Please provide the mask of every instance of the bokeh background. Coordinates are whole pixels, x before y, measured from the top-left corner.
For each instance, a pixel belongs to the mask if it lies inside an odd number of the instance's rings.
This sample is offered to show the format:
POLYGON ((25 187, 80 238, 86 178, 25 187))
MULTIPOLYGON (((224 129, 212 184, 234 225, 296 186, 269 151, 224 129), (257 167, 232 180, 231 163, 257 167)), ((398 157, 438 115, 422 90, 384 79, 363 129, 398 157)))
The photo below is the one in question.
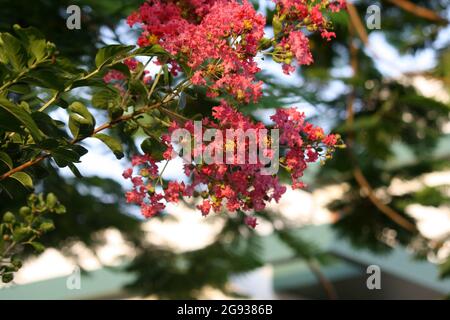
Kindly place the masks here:
MULTIPOLYGON (((128 186, 120 175, 130 160, 116 160, 100 143, 88 142, 91 152, 83 158, 79 169, 85 178, 79 179, 63 170, 42 182, 36 189, 55 193, 67 209, 67 213, 55 219, 56 229, 41 239, 48 249, 37 257, 31 254, 11 285, 0 285, 0 299, 161 298, 189 298, 336 299, 443 299, 450 293, 450 160, 450 28, 448 24, 450 13, 447 0, 418 1, 408 0, 365 1, 350 1, 348 11, 332 16, 337 38, 327 43, 316 37, 311 38, 314 63, 289 76, 283 75, 279 65, 267 59, 258 61, 264 69, 265 95, 259 104, 244 107, 242 111, 261 121, 267 121, 274 108, 294 105, 306 113, 312 122, 342 135, 348 147, 324 165, 311 166, 304 177, 308 187, 303 191, 289 191, 279 204, 271 204, 267 211, 257 213, 260 223, 254 233, 237 216, 217 215, 202 218, 192 201, 169 207, 162 216, 144 222, 136 209, 124 203, 124 191, 128 186), (366 25, 367 9, 371 4, 380 7, 381 29, 369 30, 366 25), (371 264, 381 269, 381 289, 370 290, 366 283, 371 264), (81 289, 68 290, 67 281, 80 274, 81 289)), ((0 31, 10 31, 13 24, 38 27, 59 49, 61 54, 86 67, 90 67, 97 48, 112 43, 134 44, 138 33, 127 26, 124 19, 141 4, 142 0, 34 0, 0 0, 0 31), (82 7, 82 30, 66 29, 66 9, 71 3, 82 7)), ((141 136, 121 137, 129 156, 139 151, 141 136)), ((20 206, 21 201, 0 194, 0 212, 20 206)), ((180 179, 182 165, 176 161, 168 166, 164 179, 180 179)), ((261 0, 254 4, 270 18, 271 1, 261 0)), ((81 90, 75 93, 88 104, 92 93, 81 90)), ((187 101, 201 112, 207 101, 187 101)), ((65 120, 66 115, 54 109, 52 116, 65 120)), ((150 72, 156 72, 157 66, 150 66, 150 72)))

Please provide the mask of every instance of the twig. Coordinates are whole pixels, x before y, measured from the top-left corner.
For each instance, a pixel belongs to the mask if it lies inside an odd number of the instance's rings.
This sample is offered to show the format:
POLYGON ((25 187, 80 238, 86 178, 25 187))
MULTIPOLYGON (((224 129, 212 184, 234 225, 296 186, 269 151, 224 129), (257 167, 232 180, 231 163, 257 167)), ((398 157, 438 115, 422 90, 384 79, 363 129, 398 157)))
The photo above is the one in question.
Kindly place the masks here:
POLYGON ((352 3, 348 2, 347 5, 347 11, 349 15, 351 23, 352 23, 355 28, 358 35, 366 47, 368 44, 368 35, 366 29, 363 24, 360 18, 356 8, 352 3))
POLYGON ((315 276, 322 286, 329 300, 334 300, 338 299, 338 297, 335 289, 332 283, 326 278, 317 262, 313 260, 307 260, 306 262, 308 266, 311 271, 315 276))
MULTIPOLYGON (((141 109, 131 114, 125 115, 122 116, 109 122, 105 123, 98 127, 93 131, 91 135, 70 141, 70 144, 74 144, 79 142, 87 138, 91 137, 100 132, 111 127, 116 124, 125 121, 129 120, 134 117, 141 114, 153 109, 161 107, 164 103, 158 103, 141 109)), ((30 167, 51 156, 51 153, 45 153, 32 160, 26 162, 19 166, 12 169, 0 176, 0 181, 1 181, 9 177, 15 173, 22 171, 30 167)), ((165 102, 166 103, 172 100, 165 102)))
POLYGON ((422 7, 411 2, 407 0, 388 0, 386 1, 390 2, 395 5, 412 14, 425 19, 444 25, 447 25, 449 21, 435 13, 435 12, 427 8, 422 7))

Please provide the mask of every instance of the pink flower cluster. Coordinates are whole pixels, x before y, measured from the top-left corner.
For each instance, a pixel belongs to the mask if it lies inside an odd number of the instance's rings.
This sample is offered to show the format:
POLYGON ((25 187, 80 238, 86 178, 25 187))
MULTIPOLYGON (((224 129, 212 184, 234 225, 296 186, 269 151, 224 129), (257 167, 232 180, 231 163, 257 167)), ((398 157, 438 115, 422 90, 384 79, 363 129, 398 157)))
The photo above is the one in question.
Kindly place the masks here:
POLYGON ((323 129, 305 121, 305 115, 294 108, 287 109, 278 109, 275 115, 270 117, 275 123, 275 128, 280 129, 280 144, 288 147, 285 156, 280 161, 290 173, 292 180, 292 189, 305 188, 304 183, 300 180, 306 167, 308 162, 316 162, 319 158, 320 154, 318 148, 321 143, 328 148, 327 152, 333 151, 333 147, 338 143, 338 137, 333 134, 325 136, 323 129))
MULTIPOLYGON (((156 186, 160 181, 156 164, 149 155, 133 157, 133 166, 140 168, 137 176, 133 176, 133 168, 126 169, 123 176, 133 182, 133 190, 126 194, 128 202, 139 204, 143 215, 147 217, 153 216, 165 207, 164 202, 177 202, 181 196, 203 197, 202 202, 197 207, 205 217, 212 210, 219 213, 224 207, 230 212, 242 211, 247 212, 252 210, 259 211, 264 210, 268 202, 275 200, 277 203, 287 188, 281 184, 276 174, 270 175, 260 173, 265 164, 258 161, 254 164, 248 163, 218 161, 220 163, 185 163, 184 168, 185 174, 191 179, 188 184, 171 181, 158 193, 156 186)), ((279 129, 280 145, 287 150, 280 163, 291 173, 293 188, 304 187, 300 179, 309 162, 316 161, 321 155, 318 148, 328 146, 331 150, 337 142, 337 137, 333 135, 325 136, 322 129, 314 126, 305 121, 305 115, 294 108, 280 109, 271 117, 275 124, 274 128, 279 129)), ((225 138, 227 129, 258 130, 267 129, 262 123, 253 121, 223 101, 220 105, 213 108, 212 118, 204 118, 202 122, 203 126, 221 131, 225 138)), ((192 121, 188 121, 183 124, 173 122, 169 132, 182 128, 195 135, 195 129, 192 121)), ((164 135, 162 140, 168 148, 164 154, 166 159, 171 159, 175 148, 171 141, 169 135, 164 135)), ((203 142, 199 148, 192 150, 194 158, 196 152, 204 152, 218 141, 214 140, 210 142, 203 142)), ((266 151, 266 156, 273 157, 271 146, 272 140, 270 136, 265 142, 269 147, 266 151)), ((256 218, 247 215, 245 222, 252 227, 256 227, 256 218)), ((225 146, 231 145, 237 158, 236 140, 227 140, 225 146)), ((223 151, 214 146, 216 152, 223 151)), ((186 141, 190 144, 194 141, 186 141)))
POLYGON ((299 65, 308 65, 312 63, 313 59, 310 50, 309 40, 306 36, 305 31, 312 32, 318 31, 324 39, 330 40, 337 35, 333 32, 329 31, 330 24, 323 14, 324 11, 338 12, 346 6, 346 0, 272 0, 276 3, 277 11, 275 15, 274 22, 279 24, 280 26, 276 37, 282 38, 275 47, 273 54, 274 60, 283 64, 283 70, 287 75, 296 69, 292 64, 294 57, 299 65))
MULTIPOLYGON (((345 7, 345 0, 272 0, 276 4, 272 24, 275 35, 270 39, 264 38, 265 17, 257 12, 249 0, 147 0, 138 10, 130 15, 127 22, 131 26, 138 24, 142 29, 138 42, 139 46, 161 45, 171 56, 162 58, 156 63, 167 65, 174 76, 183 71, 192 84, 206 87, 208 96, 230 95, 239 102, 256 102, 262 94, 262 82, 256 80, 256 75, 260 70, 256 62, 258 53, 272 56, 273 60, 282 64, 283 71, 288 74, 295 70, 294 64, 308 65, 313 62, 308 35, 312 32, 319 32, 323 38, 329 40, 335 36, 326 17, 328 12, 336 12, 345 7)), ((264 172, 265 164, 260 161, 243 163, 238 160, 243 150, 237 150, 237 137, 230 140, 224 141, 201 141, 199 147, 191 138, 183 143, 196 146, 190 152, 191 159, 211 150, 211 156, 229 157, 228 148, 232 148, 231 156, 235 161, 190 161, 183 166, 190 183, 171 181, 167 183, 162 180, 155 160, 149 155, 137 156, 132 159, 132 167, 124 171, 123 177, 131 180, 133 187, 126 195, 127 202, 139 205, 144 216, 151 217, 165 209, 167 203, 177 203, 181 197, 193 197, 202 199, 197 207, 205 217, 212 211, 219 212, 225 209, 230 212, 262 211, 271 200, 278 202, 286 190, 276 175, 264 172)), ((325 135, 323 129, 305 121, 305 115, 294 108, 278 109, 271 118, 275 125, 269 129, 262 123, 252 121, 223 100, 220 104, 212 109, 212 117, 202 119, 202 127, 219 131, 224 138, 229 130, 252 130, 257 133, 278 128, 281 153, 278 164, 290 173, 293 188, 303 188, 302 176, 309 163, 330 157, 340 139, 335 135, 325 135)), ((174 157, 177 147, 171 140, 171 134, 176 130, 181 129, 195 136, 195 123, 189 120, 182 123, 172 122, 167 133, 159 139, 166 148, 162 157, 168 161, 174 157)), ((271 137, 256 134, 257 146, 265 145, 264 156, 273 159, 277 154, 273 149, 274 143, 278 143, 271 137)), ((105 76, 105 81, 120 85, 123 75, 114 70, 105 76)), ((244 222, 254 229, 258 223, 254 216, 246 215, 244 222)), ((123 61, 131 71, 137 70, 138 63, 132 59, 123 61)), ((249 142, 245 142, 245 155, 250 149, 249 142)), ((143 82, 152 80, 146 75, 143 82)))
POLYGON ((149 0, 140 7, 139 11, 132 13, 128 18, 129 26, 139 24, 143 30, 138 40, 140 46, 159 44, 176 58, 171 63, 172 68, 183 67, 193 84, 206 86, 208 95, 214 98, 225 92, 234 96, 238 101, 245 102, 256 101, 261 95, 262 82, 255 80, 255 75, 260 71, 255 60, 257 53, 262 50, 261 44, 264 42, 274 46, 273 56, 275 61, 283 63, 283 72, 289 73, 296 69, 291 65, 293 56, 300 65, 309 64, 313 61, 305 31, 319 31, 323 37, 329 39, 335 35, 327 30, 330 24, 323 15, 322 11, 338 11, 345 6, 345 0, 273 0, 276 4, 275 16, 278 25, 274 39, 264 39, 265 17, 257 13, 251 3, 246 0, 149 0))
POLYGON ((251 4, 245 0, 241 3, 235 0, 200 0, 172 1, 150 0, 143 4, 138 12, 133 13, 128 19, 129 26, 139 23, 142 27, 143 31, 138 41, 139 46, 146 46, 157 43, 174 56, 179 64, 188 68, 193 76, 191 81, 195 84, 208 86, 208 95, 213 97, 218 96, 221 91, 229 93, 242 101, 256 100, 261 94, 261 83, 255 80, 255 74, 260 70, 253 59, 256 55, 259 40, 263 37, 265 21, 264 17, 256 12, 251 4))
POLYGON ((126 78, 126 77, 122 72, 115 70, 111 70, 107 72, 103 78, 103 81, 108 84, 114 83, 125 80, 126 78))

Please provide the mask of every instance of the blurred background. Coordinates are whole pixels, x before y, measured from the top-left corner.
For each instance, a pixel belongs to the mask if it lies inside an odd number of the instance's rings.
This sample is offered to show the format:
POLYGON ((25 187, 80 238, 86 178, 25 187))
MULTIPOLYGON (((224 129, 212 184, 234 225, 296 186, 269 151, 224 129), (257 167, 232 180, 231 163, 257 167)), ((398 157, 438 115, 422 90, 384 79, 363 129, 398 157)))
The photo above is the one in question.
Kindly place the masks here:
MULTIPOLYGON (((444 299, 450 294, 450 49, 449 0, 415 1, 409 0, 362 1, 350 1, 347 11, 332 16, 337 38, 329 43, 315 37, 311 38, 314 63, 289 76, 283 74, 279 65, 267 59, 259 61, 264 70, 265 95, 259 104, 246 106, 242 111, 265 123, 276 107, 295 106, 304 111, 313 123, 324 127, 326 131, 340 133, 348 146, 323 166, 319 164, 309 168, 304 179, 308 186, 304 191, 289 190, 278 204, 272 203, 266 211, 257 213, 259 224, 254 232, 244 225, 239 216, 213 215, 203 218, 191 201, 168 207, 164 215, 145 221, 141 219, 137 209, 125 204, 124 190, 129 187, 120 176, 130 160, 117 161, 100 143, 89 142, 90 153, 83 158, 79 169, 85 178, 79 179, 64 170, 45 179, 36 189, 54 192, 67 209, 67 213, 55 219, 56 229, 41 239, 48 249, 38 256, 30 255, 12 284, 0 285, 0 299, 204 298, 315 299, 444 299), (380 9, 380 28, 371 30, 367 24, 374 12, 366 10, 374 4, 380 9), (381 288, 370 289, 371 276, 381 271, 381 288)), ((34 0, 1 0, 0 31, 10 31, 13 24, 38 27, 71 61, 90 67, 97 48, 114 43, 135 44, 137 32, 126 25, 124 18, 141 4, 142 0, 34 0), (66 25, 66 9, 71 3, 82 7, 82 30, 67 30, 66 25)), ((137 152, 141 139, 138 133, 135 137, 121 137, 129 156, 137 152)), ((21 202, 0 193, 0 212, 19 207, 21 202)), ((178 179, 181 174, 180 163, 174 162, 166 171, 164 179, 178 179)), ((258 9, 269 17, 274 4, 269 0, 254 1, 258 9)), ((92 93, 80 90, 77 94, 88 103, 92 93)), ((200 100, 187 102, 200 110, 207 101, 200 100)), ((52 116, 67 120, 65 113, 54 110, 52 116)))

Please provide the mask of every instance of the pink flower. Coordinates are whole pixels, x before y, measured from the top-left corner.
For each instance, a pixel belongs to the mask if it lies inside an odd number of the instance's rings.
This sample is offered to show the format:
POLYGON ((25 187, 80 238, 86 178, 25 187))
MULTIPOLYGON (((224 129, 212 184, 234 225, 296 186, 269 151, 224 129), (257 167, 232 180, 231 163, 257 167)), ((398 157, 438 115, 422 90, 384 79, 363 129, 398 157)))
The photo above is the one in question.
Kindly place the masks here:
POLYGON ((124 170, 122 176, 126 179, 127 179, 131 178, 133 171, 133 169, 131 168, 127 168, 129 169, 124 170))
POLYGON ((291 65, 287 64, 283 64, 282 67, 283 73, 288 75, 295 71, 295 67, 291 65))
POLYGON ((124 64, 132 71, 133 71, 137 68, 138 64, 138 61, 136 59, 132 58, 129 58, 124 60, 124 64))
POLYGON ((178 202, 180 196, 184 191, 185 187, 184 183, 180 183, 171 181, 168 183, 168 187, 165 189, 165 193, 164 195, 165 199, 169 202, 174 202, 174 203, 178 202))
POLYGON ((321 37, 327 40, 327 41, 331 41, 331 39, 336 37, 336 34, 334 32, 330 32, 326 30, 323 30, 321 33, 321 37))
MULTIPOLYGON (((344 0, 307 1, 303 0, 272 0, 276 3, 274 15, 283 22, 277 27, 275 40, 263 39, 266 22, 265 17, 258 13, 249 0, 188 0, 184 1, 160 0, 147 0, 137 11, 128 17, 127 22, 130 26, 138 24, 142 29, 138 42, 139 46, 160 45, 172 58, 157 61, 157 65, 165 65, 174 76, 185 70, 192 84, 205 87, 207 96, 213 98, 224 96, 219 105, 212 108, 212 117, 202 119, 203 126, 218 130, 225 138, 227 130, 244 130, 251 129, 258 133, 268 129, 263 123, 253 121, 234 108, 228 101, 237 101, 242 103, 257 102, 262 95, 262 81, 257 81, 256 77, 260 70, 256 61, 257 54, 263 49, 273 53, 273 60, 282 64, 283 73, 289 74, 295 71, 295 61, 300 65, 310 65, 313 61, 308 37, 301 30, 315 30, 328 40, 336 35, 327 29, 330 25, 325 11, 338 11, 346 5, 344 0)), ((226 209, 230 212, 263 210, 271 200, 279 201, 286 190, 275 175, 263 174, 264 164, 258 161, 254 163, 242 162, 240 151, 249 152, 250 146, 246 139, 239 150, 236 146, 238 140, 202 142, 191 150, 191 158, 201 155, 206 150, 214 150, 214 155, 230 148, 228 163, 193 162, 184 164, 184 171, 190 182, 186 184, 170 181, 165 185, 159 175, 158 166, 150 155, 138 155, 132 158, 132 167, 123 172, 124 179, 131 179, 133 185, 132 190, 126 193, 127 202, 139 204, 144 217, 152 217, 165 208, 166 203, 177 203, 180 197, 202 196, 203 200, 197 207, 205 217, 212 210, 218 212, 226 209), (137 167, 138 176, 133 177, 133 167, 137 167)), ((309 163, 329 156, 338 140, 334 135, 325 136, 322 128, 313 125, 305 120, 305 115, 295 108, 277 109, 272 117, 274 128, 279 130, 279 142, 283 148, 280 160, 290 175, 292 188, 303 188, 302 176, 309 163), (328 146, 326 157, 322 149, 323 145, 328 146)), ((195 132, 193 121, 189 120, 183 123, 172 122, 166 133, 162 135, 159 142, 164 146, 163 157, 168 161, 177 156, 169 136, 175 129, 184 129, 191 133, 195 132)), ((105 82, 112 83, 124 92, 125 75, 113 70, 104 77, 105 82)), ((125 59, 124 62, 132 72, 140 64, 134 59, 125 59)), ((257 224, 256 217, 246 216, 245 223, 254 229, 257 224)), ((269 148, 263 153, 268 157, 274 157, 275 151, 269 148)), ((149 83, 153 79, 144 71, 143 83, 149 83)), ((275 142, 268 136, 266 143, 268 147, 275 142)))
MULTIPOLYGON (((180 196, 192 196, 196 188, 207 185, 207 190, 202 193, 204 200, 197 208, 201 210, 203 215, 207 215, 211 210, 220 211, 225 207, 229 212, 255 210, 264 210, 268 202, 272 200, 278 201, 286 191, 286 187, 281 185, 276 176, 262 174, 263 164, 258 162, 253 164, 238 162, 233 163, 203 164, 188 163, 184 164, 184 172, 193 179, 187 186, 171 181, 161 194, 156 195, 153 190, 147 194, 143 195, 142 201, 147 200, 150 205, 159 205, 159 201, 163 199, 168 202, 178 202, 180 196)), ((280 143, 286 147, 286 152, 284 156, 284 166, 289 169, 291 175, 293 188, 303 187, 301 180, 304 171, 307 167, 307 163, 315 161, 320 157, 320 153, 316 149, 324 137, 322 129, 306 122, 304 114, 295 108, 279 109, 271 118, 275 123, 274 128, 279 129, 280 143)), ((220 105, 212 108, 212 119, 204 118, 202 121, 204 125, 222 131, 222 136, 226 137, 226 131, 230 129, 239 129, 243 130, 252 129, 257 131, 266 128, 262 123, 255 122, 232 107, 226 101, 222 100, 220 105)), ((133 156, 132 165, 144 167, 139 172, 142 177, 136 177, 132 180, 136 189, 144 184, 143 178, 147 179, 150 184, 157 179, 157 168, 150 156, 133 156)), ((181 128, 193 132, 193 121, 188 121, 183 124, 172 122, 169 128, 169 133, 181 128)), ((161 141, 166 147, 164 154, 171 155, 173 148, 169 134, 162 135, 161 141)), ((205 142, 193 150, 191 156, 198 152, 202 152, 212 144, 217 144, 218 140, 211 142, 205 142)), ((237 159, 238 148, 233 148, 233 160, 237 159)), ((243 147, 247 153, 249 147, 247 139, 243 147)), ((265 154, 273 154, 269 148, 265 154)))
POLYGON ((328 135, 321 141, 325 144, 329 146, 333 146, 336 145, 337 141, 337 136, 333 134, 330 134, 328 135))
POLYGON ((149 218, 153 217, 165 208, 165 205, 161 203, 157 203, 152 205, 144 204, 141 205, 141 212, 144 217, 149 218))
POLYGON ((290 50, 295 57, 299 65, 307 65, 312 64, 313 60, 309 47, 309 39, 300 31, 295 31, 290 33, 288 39, 287 37, 287 42, 290 46, 290 50))
POLYGON ((311 10, 310 15, 312 22, 318 26, 321 26, 323 23, 323 18, 322 14, 320 10, 320 5, 315 5, 311 10))
MULTIPOLYGON (((164 199, 169 202, 177 202, 180 195, 187 196, 192 196, 192 190, 202 185, 208 185, 207 190, 203 194, 205 202, 197 207, 206 215, 210 210, 219 211, 225 207, 229 212, 255 210, 264 210, 268 202, 272 200, 278 201, 286 191, 286 187, 281 185, 276 176, 264 175, 260 172, 264 165, 260 163, 252 164, 237 162, 226 164, 202 164, 186 163, 184 167, 186 175, 191 176, 192 182, 182 191, 177 189, 177 183, 169 183, 164 192, 164 199)), ((284 166, 289 169, 291 175, 293 188, 304 187, 301 179, 308 163, 316 161, 321 156, 317 148, 325 137, 322 129, 305 121, 305 115, 294 107, 285 109, 278 109, 271 118, 275 123, 274 128, 279 129, 280 143, 287 148, 283 161, 284 166)), ((212 119, 204 118, 202 122, 206 126, 222 131, 222 136, 226 137, 226 130, 231 129, 254 130, 267 129, 262 123, 254 122, 235 109, 223 100, 220 105, 212 108, 212 119)), ((181 127, 193 133, 193 126, 191 120, 183 124, 173 122, 169 129, 169 133, 181 127)), ((165 152, 171 151, 173 147, 168 135, 163 135, 162 140, 167 148, 165 152)), ((202 143, 197 152, 201 152, 218 141, 202 143)), ((234 148, 234 160, 236 160, 238 148, 234 148)), ((248 140, 244 146, 247 153, 248 140)), ((272 154, 269 149, 265 154, 272 154)), ((191 152, 196 153, 195 148, 191 152)))
POLYGON ((255 229, 258 223, 257 222, 257 218, 255 217, 250 216, 246 216, 244 220, 245 223, 250 227, 254 229, 255 229))
POLYGON ((142 201, 144 197, 144 195, 138 191, 134 189, 133 191, 128 192, 125 194, 127 203, 133 203, 140 204, 142 201))
POLYGON ((191 78, 191 82, 195 85, 202 85, 206 84, 206 82, 203 77, 202 75, 202 71, 196 71, 192 77, 191 78))
POLYGON ((126 79, 126 76, 122 73, 119 71, 115 70, 111 70, 107 72, 103 78, 103 81, 106 83, 111 83, 117 81, 121 81, 126 79))
MULTIPOLYGON (((141 24, 143 31, 138 41, 139 46, 151 45, 156 37, 163 48, 173 55, 181 55, 188 66, 195 71, 191 81, 195 84, 204 85, 209 82, 208 91, 208 96, 217 96, 220 91, 230 93, 240 100, 247 102, 260 96, 260 85, 255 79, 255 73, 259 71, 254 58, 257 53, 257 46, 264 33, 265 18, 256 12, 253 6, 247 1, 238 2, 237 0, 217 1, 190 1, 190 6, 182 6, 178 3, 158 0, 146 1, 140 8, 139 12, 133 13, 128 19, 129 25, 141 24), (221 64, 215 63, 220 58, 221 64), (224 39, 229 38, 230 42, 224 39)), ((181 69, 177 63, 171 62, 171 72, 176 75, 181 69)))
POLYGON ((332 12, 338 12, 342 9, 345 9, 346 7, 346 0, 339 0, 335 1, 331 1, 329 5, 330 8, 332 12))
POLYGON ((209 213, 211 208, 211 204, 209 200, 203 200, 202 204, 197 206, 198 209, 201 210, 203 216, 207 216, 209 213))
POLYGON ((143 181, 142 177, 136 176, 138 177, 135 177, 131 178, 132 182, 135 187, 138 187, 143 185, 143 181))

